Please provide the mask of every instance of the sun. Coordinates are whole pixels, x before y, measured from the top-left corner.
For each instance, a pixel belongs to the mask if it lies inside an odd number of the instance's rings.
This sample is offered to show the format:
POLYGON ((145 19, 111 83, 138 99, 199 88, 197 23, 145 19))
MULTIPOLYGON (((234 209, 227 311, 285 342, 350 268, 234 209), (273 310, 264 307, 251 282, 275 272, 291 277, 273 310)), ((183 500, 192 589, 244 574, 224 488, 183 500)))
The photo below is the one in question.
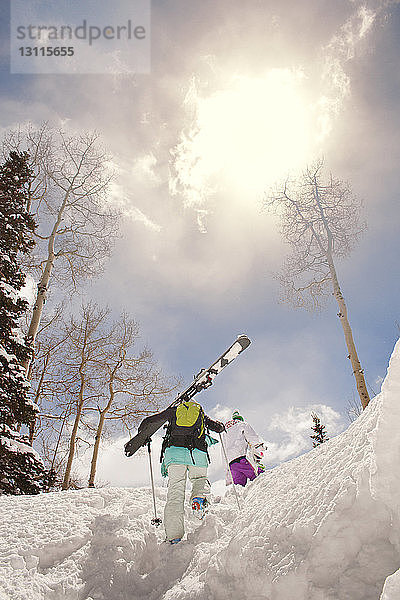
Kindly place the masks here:
POLYGON ((291 170, 296 169, 308 161, 318 136, 313 106, 305 90, 306 78, 302 69, 272 69, 262 77, 235 76, 227 87, 216 91, 205 97, 198 93, 194 81, 186 100, 186 106, 193 116, 190 125, 183 133, 180 142, 174 150, 175 185, 183 192, 187 205, 201 206, 209 194, 217 188, 236 189, 241 193, 254 194, 262 193, 268 186, 291 170))

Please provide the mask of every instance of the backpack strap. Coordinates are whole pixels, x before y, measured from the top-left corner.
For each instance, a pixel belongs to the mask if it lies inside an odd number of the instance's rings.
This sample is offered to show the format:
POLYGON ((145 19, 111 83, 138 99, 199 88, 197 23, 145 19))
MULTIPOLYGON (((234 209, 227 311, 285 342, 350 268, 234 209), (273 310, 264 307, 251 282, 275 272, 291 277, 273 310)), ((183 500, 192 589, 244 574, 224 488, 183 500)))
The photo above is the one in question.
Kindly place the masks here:
POLYGON ((169 448, 171 436, 171 422, 170 420, 166 426, 165 425, 166 431, 165 436, 164 436, 161 449, 160 459, 160 463, 162 463, 165 451, 168 446, 169 448))

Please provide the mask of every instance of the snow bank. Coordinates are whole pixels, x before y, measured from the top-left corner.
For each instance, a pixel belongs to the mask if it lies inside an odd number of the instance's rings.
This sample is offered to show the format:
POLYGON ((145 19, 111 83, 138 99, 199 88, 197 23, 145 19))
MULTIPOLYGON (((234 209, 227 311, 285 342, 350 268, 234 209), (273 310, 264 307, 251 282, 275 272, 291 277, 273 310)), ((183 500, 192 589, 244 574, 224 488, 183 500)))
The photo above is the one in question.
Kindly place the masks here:
MULTIPOLYGON (((200 525, 187 514, 187 539, 173 547, 163 543, 163 532, 151 527, 152 501, 149 489, 106 489, 56 493, 31 497, 0 497, 0 599, 15 600, 375 600, 400 600, 400 431, 396 427, 400 419, 400 341, 394 351, 382 392, 347 431, 314 450, 263 475, 239 492, 242 509, 239 514, 231 489, 219 502, 215 500, 205 521, 200 525)), ((157 502, 160 513, 165 501, 165 489, 157 489, 157 502)))

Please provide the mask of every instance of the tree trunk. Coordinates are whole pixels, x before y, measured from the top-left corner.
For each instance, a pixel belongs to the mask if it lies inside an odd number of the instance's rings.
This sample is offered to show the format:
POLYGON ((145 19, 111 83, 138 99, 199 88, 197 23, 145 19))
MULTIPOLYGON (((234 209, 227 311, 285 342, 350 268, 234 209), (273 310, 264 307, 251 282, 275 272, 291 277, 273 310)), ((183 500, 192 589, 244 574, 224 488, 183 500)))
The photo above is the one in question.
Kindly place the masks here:
POLYGON ((62 489, 65 490, 69 488, 71 471, 75 450, 75 446, 78 428, 84 405, 85 400, 84 396, 84 392, 86 381, 86 376, 84 370, 87 361, 85 354, 88 338, 88 325, 89 327, 88 319, 86 319, 83 344, 81 350, 81 360, 79 368, 80 385, 77 406, 77 411, 73 428, 71 434, 69 448, 69 452, 66 469, 62 485, 62 489))
POLYGON ((106 416, 112 404, 115 394, 113 390, 113 380, 117 367, 113 371, 112 377, 109 383, 110 394, 110 398, 105 408, 100 412, 100 416, 98 425, 96 433, 95 441, 92 458, 90 475, 88 485, 89 488, 93 488, 96 486, 94 484, 96 471, 98 454, 101 438, 106 416))
MULTIPOLYGON (((50 278, 54 263, 55 257, 55 242, 57 235, 57 231, 62 220, 62 216, 69 197, 70 191, 68 190, 65 195, 63 202, 60 208, 48 242, 48 255, 42 276, 37 286, 38 290, 31 321, 27 335, 28 340, 31 341, 33 348, 39 327, 44 304, 46 301, 46 295, 50 278)), ((22 364, 26 371, 27 374, 29 370, 30 359, 26 359, 22 364)))
POLYGON ((100 417, 96 433, 94 446, 91 464, 91 468, 90 473, 88 485, 89 488, 95 488, 95 479, 97 463, 99 448, 101 439, 102 431, 104 426, 106 411, 102 411, 100 414, 100 417))
MULTIPOLYGON (((35 396, 35 401, 34 399, 35 404, 38 404, 45 375, 49 360, 50 354, 48 353, 46 357, 44 366, 41 375, 36 391, 35 396)), ((37 418, 36 415, 29 425, 29 442, 32 446, 34 440, 37 418)))
POLYGON ((54 472, 54 468, 59 447, 62 435, 63 429, 65 425, 65 423, 69 415, 68 411, 66 408, 66 412, 62 422, 58 437, 51 464, 50 471, 50 472, 54 472))
POLYGON ((347 308, 340 288, 333 260, 331 255, 328 255, 328 263, 333 285, 334 295, 337 301, 339 309, 338 315, 343 329, 346 343, 349 354, 348 357, 351 362, 358 392, 363 409, 365 409, 370 400, 364 377, 364 372, 358 357, 351 329, 348 318, 347 308))
POLYGON ((73 428, 71 434, 69 446, 69 453, 66 468, 62 485, 62 490, 66 490, 69 488, 69 484, 71 472, 72 465, 75 451, 75 446, 78 428, 82 412, 83 405, 83 401, 81 401, 78 406, 73 428))
POLYGON ((316 175, 313 176, 314 196, 327 234, 328 246, 325 250, 319 237, 313 229, 314 234, 321 250, 325 253, 332 281, 333 289, 333 293, 337 301, 339 309, 338 315, 340 319, 342 326, 348 351, 348 357, 351 361, 352 366, 358 392, 363 409, 367 406, 370 400, 364 377, 364 372, 361 366, 357 353, 351 329, 348 318, 347 308, 340 288, 333 259, 333 236, 320 199, 319 190, 319 185, 316 175))

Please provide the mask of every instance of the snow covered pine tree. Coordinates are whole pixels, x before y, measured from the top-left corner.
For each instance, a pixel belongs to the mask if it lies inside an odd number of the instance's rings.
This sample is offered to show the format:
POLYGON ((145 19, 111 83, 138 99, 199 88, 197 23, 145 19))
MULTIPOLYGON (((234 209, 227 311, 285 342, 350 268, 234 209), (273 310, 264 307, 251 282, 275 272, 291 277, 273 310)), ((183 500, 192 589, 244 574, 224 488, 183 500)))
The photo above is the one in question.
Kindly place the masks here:
POLYGON ((22 335, 19 328, 19 320, 27 309, 28 303, 20 297, 19 293, 25 282, 25 276, 19 264, 18 258, 21 254, 28 254, 34 245, 32 234, 36 224, 27 209, 29 195, 28 191, 31 175, 27 163, 28 155, 23 153, 11 152, 8 158, 0 167, 0 494, 36 494, 43 490, 48 482, 48 475, 40 458, 20 432, 22 425, 29 425, 35 414, 36 408, 28 396, 29 385, 25 376, 25 370, 21 365, 22 361, 31 355, 32 350, 22 335))
POLYGON ((323 443, 329 439, 327 435, 325 430, 325 426, 321 424, 320 419, 315 413, 311 414, 314 423, 311 428, 315 434, 310 436, 313 440, 313 446, 314 448, 323 443))

